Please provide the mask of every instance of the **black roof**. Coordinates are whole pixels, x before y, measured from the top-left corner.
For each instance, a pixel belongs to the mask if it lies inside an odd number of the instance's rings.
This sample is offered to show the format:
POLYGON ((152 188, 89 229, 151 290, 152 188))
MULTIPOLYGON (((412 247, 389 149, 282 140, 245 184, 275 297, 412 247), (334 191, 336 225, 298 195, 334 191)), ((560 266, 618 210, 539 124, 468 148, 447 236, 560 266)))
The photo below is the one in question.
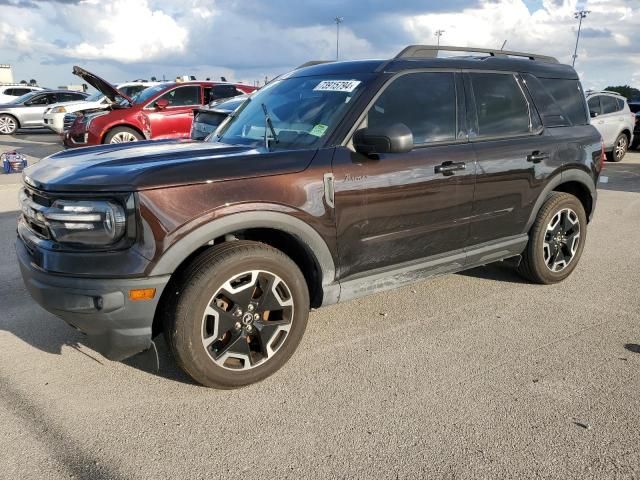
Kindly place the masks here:
MULTIPOLYGON (((516 52, 505 52, 489 50, 476 50, 486 54, 480 55, 458 56, 439 58, 432 56, 407 56, 404 52, 417 46, 413 46, 403 50, 398 56, 389 60, 369 60, 347 61, 324 63, 301 68, 290 73, 285 77, 299 77, 317 75, 336 75, 379 72, 392 73, 415 69, 439 68, 469 70, 489 70, 528 73, 545 78, 579 79, 577 73, 571 66, 558 63, 554 58, 516 52)), ((442 50, 467 51, 460 47, 441 47, 442 50)), ((423 48, 434 50, 436 48, 427 46, 423 48)), ((473 47, 467 50, 473 52, 473 47)))

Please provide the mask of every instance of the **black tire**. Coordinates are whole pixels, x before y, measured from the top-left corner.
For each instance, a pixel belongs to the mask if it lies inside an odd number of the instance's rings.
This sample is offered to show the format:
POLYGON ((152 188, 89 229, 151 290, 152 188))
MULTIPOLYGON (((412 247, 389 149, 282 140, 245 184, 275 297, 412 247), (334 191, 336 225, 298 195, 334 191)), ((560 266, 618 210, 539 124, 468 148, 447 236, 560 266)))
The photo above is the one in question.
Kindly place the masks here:
MULTIPOLYGON (((296 349, 305 331, 309 312, 309 291, 303 275, 295 263, 282 252, 262 243, 247 241, 232 241, 210 249, 195 258, 176 284, 179 291, 174 298, 175 314, 165 316, 164 334, 178 365, 197 382, 205 386, 226 389, 240 387, 260 381, 271 375, 287 362, 296 349), (258 304, 264 297, 260 287, 269 287, 263 290, 284 288, 289 295, 287 301, 292 303, 280 312, 280 323, 289 321, 286 334, 261 318, 255 320, 255 324, 245 324, 245 315, 262 311, 258 304), (249 303, 255 302, 255 311, 241 305, 224 288, 225 284, 250 272, 259 271, 254 282, 248 281, 254 288, 246 288, 250 292, 249 303), (244 362, 234 357, 224 360, 224 350, 231 351, 232 344, 251 351, 244 362), (219 297, 227 299, 227 303, 237 310, 227 310, 223 319, 218 322, 218 317, 211 318, 207 313, 215 306, 217 313, 223 310, 217 302, 219 297), (261 283, 259 275, 273 275, 273 284, 261 283), (241 363, 245 370, 231 370, 227 363, 241 363), (236 322, 234 328, 222 328, 230 318, 236 322), (205 342, 216 337, 215 341, 205 347, 205 342), (264 340, 271 330, 275 329, 276 333, 264 340), (241 317, 235 317, 242 306, 244 313, 240 311, 241 317), (246 335, 244 344, 240 339, 242 335, 246 335), (261 292, 255 301, 256 292, 261 292), (270 349, 269 355, 263 354, 270 349), (213 321, 213 329, 209 325, 213 321)), ((271 309, 259 314, 267 317, 277 310, 271 309)), ((240 295, 247 296, 242 288, 240 295)), ((253 279, 253 273, 248 275, 253 279)))
MULTIPOLYGON (((525 278, 535 283, 544 284, 551 284, 559 282, 568 277, 577 266, 585 244, 587 229, 587 218, 582 204, 579 199, 569 193, 553 192, 542 206, 530 231, 528 244, 523 254, 521 262, 517 269, 518 273, 525 278), (553 233, 546 230, 559 213, 561 221, 563 212, 569 215, 569 211, 573 211, 578 223, 578 238, 575 251, 564 267, 558 271, 551 271, 555 264, 554 259, 560 258, 554 255, 554 245, 562 245, 560 253, 564 257, 564 252, 571 252, 572 247, 559 242, 555 244, 555 235, 549 242, 548 235, 553 233), (547 254, 550 260, 544 260, 547 254), (552 263, 551 268, 547 263, 552 263)), ((575 223, 571 226, 575 229, 575 223)))
POLYGON ((128 127, 116 127, 109 131, 105 137, 103 142, 104 144, 119 143, 126 143, 143 140, 144 138, 140 133, 133 129, 128 127))
POLYGON ((11 115, 6 114, 2 114, 0 117, 0 135, 12 135, 16 132, 19 127, 19 123, 17 119, 11 115))
POLYGON ((629 147, 629 140, 625 133, 621 133, 616 139, 612 151, 607 153, 607 157, 609 161, 616 162, 620 162, 624 157, 629 147))

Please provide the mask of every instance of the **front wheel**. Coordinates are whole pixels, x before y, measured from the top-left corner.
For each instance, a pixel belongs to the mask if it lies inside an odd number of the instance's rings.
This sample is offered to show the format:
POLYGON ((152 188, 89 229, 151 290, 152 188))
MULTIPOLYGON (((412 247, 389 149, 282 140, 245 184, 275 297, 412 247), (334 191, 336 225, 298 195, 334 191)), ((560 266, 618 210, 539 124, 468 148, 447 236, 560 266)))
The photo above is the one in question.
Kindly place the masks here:
POLYGON ((18 127, 18 123, 16 119, 10 115, 0 115, 0 134, 11 135, 15 133, 18 127))
POLYGON ((206 251, 195 259, 176 286, 177 292, 175 314, 166 319, 165 334, 178 364, 196 381, 206 386, 220 388, 236 388, 262 380, 277 371, 291 356, 297 347, 306 328, 309 309, 309 293, 303 274, 292 260, 280 251, 262 243, 245 241, 232 241, 206 251))
POLYGON ((536 283, 545 284, 557 283, 568 277, 577 265, 584 247, 587 230, 587 218, 582 204, 576 197, 567 193, 553 192, 542 206, 531 229, 528 243, 517 271, 525 278, 536 283))
POLYGON ((104 140, 104 144, 115 144, 132 142, 139 141, 144 139, 142 135, 136 131, 130 128, 126 127, 116 127, 109 132, 106 136, 104 140))
POLYGON ((628 149, 628 137, 623 133, 618 136, 616 140, 612 151, 608 155, 608 160, 615 162, 620 162, 624 157, 628 149))

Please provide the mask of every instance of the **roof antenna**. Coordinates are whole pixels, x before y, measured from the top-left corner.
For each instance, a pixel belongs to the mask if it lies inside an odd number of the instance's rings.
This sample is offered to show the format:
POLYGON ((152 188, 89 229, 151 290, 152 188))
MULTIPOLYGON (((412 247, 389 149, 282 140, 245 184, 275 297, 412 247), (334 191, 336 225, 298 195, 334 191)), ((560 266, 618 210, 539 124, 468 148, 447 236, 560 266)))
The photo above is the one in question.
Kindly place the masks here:
POLYGON ((505 39, 500 50, 503 51, 505 46, 507 42, 507 39, 505 39))

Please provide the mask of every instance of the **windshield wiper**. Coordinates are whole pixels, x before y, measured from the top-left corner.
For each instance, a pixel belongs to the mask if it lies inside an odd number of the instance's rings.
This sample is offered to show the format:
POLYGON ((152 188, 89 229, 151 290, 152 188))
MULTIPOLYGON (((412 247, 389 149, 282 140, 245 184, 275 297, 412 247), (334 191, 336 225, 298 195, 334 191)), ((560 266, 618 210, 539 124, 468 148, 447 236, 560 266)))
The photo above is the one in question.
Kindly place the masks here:
POLYGON ((269 138, 267 132, 267 126, 269 129, 273 140, 276 144, 279 142, 276 133, 271 119, 266 106, 263 102, 261 105, 264 113, 265 119, 265 129, 264 138, 265 148, 270 151, 269 138))

